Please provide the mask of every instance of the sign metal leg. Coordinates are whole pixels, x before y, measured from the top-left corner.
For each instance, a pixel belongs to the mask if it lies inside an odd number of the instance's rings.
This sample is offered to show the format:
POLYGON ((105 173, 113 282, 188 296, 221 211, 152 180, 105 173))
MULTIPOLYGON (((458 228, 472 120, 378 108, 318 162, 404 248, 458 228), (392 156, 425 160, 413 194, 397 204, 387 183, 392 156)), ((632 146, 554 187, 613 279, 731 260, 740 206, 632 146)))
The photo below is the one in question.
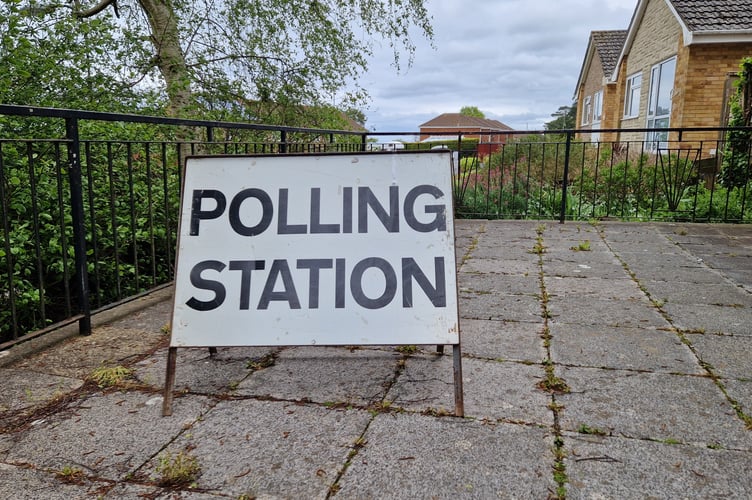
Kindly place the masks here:
POLYGON ((459 343, 453 346, 453 362, 454 382, 455 404, 455 416, 460 417, 464 417, 464 406, 463 389, 462 374, 461 351, 461 347, 459 343))
POLYGON ((166 370, 165 385, 163 399, 162 416, 172 416, 172 411, 173 394, 174 388, 177 353, 177 347, 170 347, 168 351, 166 370))

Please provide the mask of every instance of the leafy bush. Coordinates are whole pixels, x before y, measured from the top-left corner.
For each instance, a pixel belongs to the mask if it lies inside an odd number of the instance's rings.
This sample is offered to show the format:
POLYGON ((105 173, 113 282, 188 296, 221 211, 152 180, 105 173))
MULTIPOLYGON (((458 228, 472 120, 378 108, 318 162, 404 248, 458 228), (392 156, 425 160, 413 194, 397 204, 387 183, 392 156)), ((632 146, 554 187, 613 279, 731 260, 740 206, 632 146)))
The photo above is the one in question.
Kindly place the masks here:
MULTIPOLYGON (((91 305, 95 308, 148 289, 171 280, 179 197, 179 176, 174 148, 161 149, 161 144, 120 142, 86 142, 82 156, 86 238, 91 305)), ((0 202, 2 206, 0 234, 0 272, 11 279, 0 280, 0 341, 13 338, 13 325, 17 323, 19 335, 40 328, 78 312, 78 280, 76 276, 69 179, 66 167, 67 151, 63 142, 37 141, 5 141, 0 146, 0 202)))
MULTIPOLYGON (((723 159, 722 168, 719 179, 722 185, 727 188, 741 188, 747 185, 750 179, 750 175, 752 152, 752 133, 748 130, 729 130, 726 135, 726 140, 723 152, 723 159)), ((737 92, 730 98, 730 110, 729 127, 740 127, 749 126, 752 113, 752 108, 744 110, 744 105, 752 102, 752 81, 752 58, 745 58, 741 63, 737 83, 737 92)))

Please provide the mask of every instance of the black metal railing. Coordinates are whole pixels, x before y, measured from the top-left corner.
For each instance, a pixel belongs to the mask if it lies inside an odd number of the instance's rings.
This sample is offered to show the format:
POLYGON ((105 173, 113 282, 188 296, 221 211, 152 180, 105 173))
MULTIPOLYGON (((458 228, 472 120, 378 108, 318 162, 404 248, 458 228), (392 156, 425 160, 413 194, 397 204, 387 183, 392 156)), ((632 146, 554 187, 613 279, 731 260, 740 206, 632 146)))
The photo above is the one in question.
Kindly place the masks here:
POLYGON ((182 160, 187 154, 261 154, 347 152, 364 150, 365 135, 354 132, 177 119, 0 105, 0 350, 44 333, 52 326, 76 322, 82 335, 90 332, 90 314, 172 282, 182 160))
POLYGON ((752 222, 751 139, 741 147, 730 147, 726 137, 730 131, 752 135, 751 128, 664 129, 661 142, 647 142, 644 137, 657 131, 646 129, 631 130, 569 131, 528 133, 512 132, 504 143, 484 144, 485 155, 463 150, 456 173, 456 217, 557 219, 563 222, 567 220, 615 219, 637 221, 752 222), (604 141, 598 137, 614 137, 604 141))
POLYGON ((444 134, 446 141, 418 143, 416 132, 369 133, 270 126, 0 105, 0 350, 64 324, 77 322, 81 334, 90 332, 90 314, 172 283, 182 161, 188 154, 274 154, 396 150, 395 142, 386 147, 370 142, 390 135, 417 139, 404 145, 405 150, 447 148, 453 151, 455 217, 569 220, 605 219, 710 222, 752 222, 752 187, 750 183, 750 140, 752 129, 627 130, 506 132, 493 143, 465 132, 444 134), (726 140, 731 131, 736 134, 733 143, 726 140), (646 137, 659 137, 659 142, 647 142, 646 137))

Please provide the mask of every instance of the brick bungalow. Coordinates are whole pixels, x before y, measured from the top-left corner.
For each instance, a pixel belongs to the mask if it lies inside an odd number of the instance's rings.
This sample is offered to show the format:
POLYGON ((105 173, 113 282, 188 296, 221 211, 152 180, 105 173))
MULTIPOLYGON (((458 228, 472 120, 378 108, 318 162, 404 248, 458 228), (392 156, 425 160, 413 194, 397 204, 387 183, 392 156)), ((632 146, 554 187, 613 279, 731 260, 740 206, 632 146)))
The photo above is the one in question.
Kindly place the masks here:
MULTIPOLYGON (((752 0, 639 0, 627 31, 592 31, 575 92, 578 129, 614 129, 712 127, 722 126, 732 81, 742 58, 752 56, 752 0), (615 48, 620 39, 623 44, 614 59, 615 48)), ((647 148, 659 148, 669 138, 667 133, 622 132, 620 136, 615 133, 595 133, 594 140, 609 141, 645 141, 647 148)), ((714 133, 703 140, 718 140, 718 133, 714 133)), ((590 134, 580 134, 580 140, 590 140, 590 134)))
POLYGON ((505 133, 513 130, 511 127, 497 120, 488 119, 469 116, 458 113, 444 113, 420 125, 420 142, 438 142, 442 140, 451 141, 456 140, 458 134, 462 133, 463 139, 478 139, 478 154, 482 156, 499 151, 508 138, 509 134, 505 133))

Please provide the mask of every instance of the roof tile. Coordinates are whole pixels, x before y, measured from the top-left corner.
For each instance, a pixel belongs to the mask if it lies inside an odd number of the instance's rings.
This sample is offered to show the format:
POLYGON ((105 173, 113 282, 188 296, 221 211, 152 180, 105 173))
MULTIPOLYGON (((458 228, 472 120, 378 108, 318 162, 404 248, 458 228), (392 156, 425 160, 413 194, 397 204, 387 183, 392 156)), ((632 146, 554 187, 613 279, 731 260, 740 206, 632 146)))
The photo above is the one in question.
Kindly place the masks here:
POLYGON ((752 0, 670 0, 676 11, 691 32, 741 31, 752 31, 752 0))
POLYGON ((444 113, 420 125, 419 128, 426 128, 430 127, 437 128, 456 128, 460 129, 464 127, 473 128, 479 128, 497 130, 513 130, 511 127, 497 120, 488 119, 469 116, 458 113, 444 113))
POLYGON ((618 57, 623 47, 627 34, 627 30, 611 30, 609 31, 595 31, 591 32, 592 40, 600 59, 605 77, 610 77, 615 69, 618 57))

